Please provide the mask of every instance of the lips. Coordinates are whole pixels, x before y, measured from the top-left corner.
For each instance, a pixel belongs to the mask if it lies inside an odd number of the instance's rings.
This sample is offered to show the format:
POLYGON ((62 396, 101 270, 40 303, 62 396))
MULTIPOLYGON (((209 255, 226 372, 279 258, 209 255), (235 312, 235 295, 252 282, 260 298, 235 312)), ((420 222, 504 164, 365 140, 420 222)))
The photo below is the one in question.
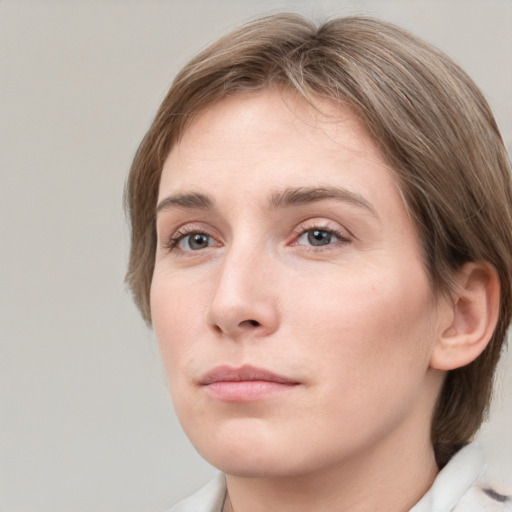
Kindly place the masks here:
POLYGON ((294 385, 298 383, 291 379, 274 373, 267 370, 246 365, 239 368, 233 368, 226 366, 217 367, 207 373, 200 383, 204 385, 225 381, 235 382, 246 381, 263 381, 294 385))
POLYGON ((200 383, 209 395, 219 400, 226 402, 245 402, 265 399, 293 388, 300 383, 288 377, 277 374, 268 370, 247 365, 239 368, 234 368, 226 366, 217 367, 208 372, 201 380, 200 383))

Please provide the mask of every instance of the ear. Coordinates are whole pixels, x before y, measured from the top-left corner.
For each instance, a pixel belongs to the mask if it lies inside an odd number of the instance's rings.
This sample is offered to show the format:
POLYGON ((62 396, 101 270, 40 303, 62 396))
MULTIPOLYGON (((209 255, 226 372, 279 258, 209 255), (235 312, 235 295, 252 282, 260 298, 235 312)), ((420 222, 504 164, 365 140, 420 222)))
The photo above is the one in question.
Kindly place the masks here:
POLYGON ((431 357, 430 366, 435 369, 442 370, 450 370, 464 366, 470 363, 480 355, 489 343, 498 321, 500 298, 500 281, 496 270, 491 264, 470 262, 465 264, 457 274, 456 280, 459 285, 458 289, 453 292, 451 304, 445 304, 449 311, 448 320, 445 325, 441 327, 442 332, 434 347, 431 357))

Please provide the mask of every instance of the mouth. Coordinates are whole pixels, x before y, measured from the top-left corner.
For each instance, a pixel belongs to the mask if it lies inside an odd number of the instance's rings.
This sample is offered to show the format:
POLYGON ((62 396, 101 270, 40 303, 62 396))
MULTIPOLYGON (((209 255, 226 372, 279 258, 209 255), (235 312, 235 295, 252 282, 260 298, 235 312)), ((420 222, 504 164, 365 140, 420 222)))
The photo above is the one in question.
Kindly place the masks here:
POLYGON ((226 366, 220 366, 215 368, 210 371, 201 379, 200 384, 211 397, 224 402, 246 402, 262 400, 290 390, 301 383, 288 377, 280 375, 265 369, 253 367, 254 366, 247 365, 237 368, 226 366))

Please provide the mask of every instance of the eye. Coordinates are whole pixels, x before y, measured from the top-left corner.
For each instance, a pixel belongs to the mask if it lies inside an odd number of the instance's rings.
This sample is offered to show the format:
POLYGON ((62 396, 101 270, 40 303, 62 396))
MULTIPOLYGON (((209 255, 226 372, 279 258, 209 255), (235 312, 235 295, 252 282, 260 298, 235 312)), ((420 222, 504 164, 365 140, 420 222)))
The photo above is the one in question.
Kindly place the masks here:
POLYGON ((210 247, 216 244, 215 240, 208 234, 201 232, 195 232, 183 233, 177 232, 173 237, 169 245, 170 250, 177 248, 178 250, 186 252, 191 251, 196 251, 210 247))
POLYGON ((333 245, 337 245, 341 243, 349 243, 351 240, 349 236, 339 230, 324 226, 299 226, 295 241, 292 245, 298 246, 302 246, 306 248, 316 249, 333 245))
POLYGON ((341 240, 336 234, 329 230, 323 229, 310 229, 305 231, 298 239, 297 243, 300 245, 310 245, 316 247, 327 245, 341 240))

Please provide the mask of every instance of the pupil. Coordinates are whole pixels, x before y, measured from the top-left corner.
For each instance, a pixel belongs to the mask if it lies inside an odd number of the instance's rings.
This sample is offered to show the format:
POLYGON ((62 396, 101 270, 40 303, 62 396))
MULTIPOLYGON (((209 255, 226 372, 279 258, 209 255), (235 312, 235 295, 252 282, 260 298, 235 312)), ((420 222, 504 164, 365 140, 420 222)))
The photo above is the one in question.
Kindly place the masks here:
POLYGON ((195 234, 190 238, 189 245, 191 249, 200 249, 206 247, 208 243, 208 239, 206 235, 197 233, 199 234, 195 234))
POLYGON ((311 245, 315 246, 319 246, 329 244, 331 240, 331 234, 325 231, 321 230, 312 230, 308 235, 308 240, 311 245))

